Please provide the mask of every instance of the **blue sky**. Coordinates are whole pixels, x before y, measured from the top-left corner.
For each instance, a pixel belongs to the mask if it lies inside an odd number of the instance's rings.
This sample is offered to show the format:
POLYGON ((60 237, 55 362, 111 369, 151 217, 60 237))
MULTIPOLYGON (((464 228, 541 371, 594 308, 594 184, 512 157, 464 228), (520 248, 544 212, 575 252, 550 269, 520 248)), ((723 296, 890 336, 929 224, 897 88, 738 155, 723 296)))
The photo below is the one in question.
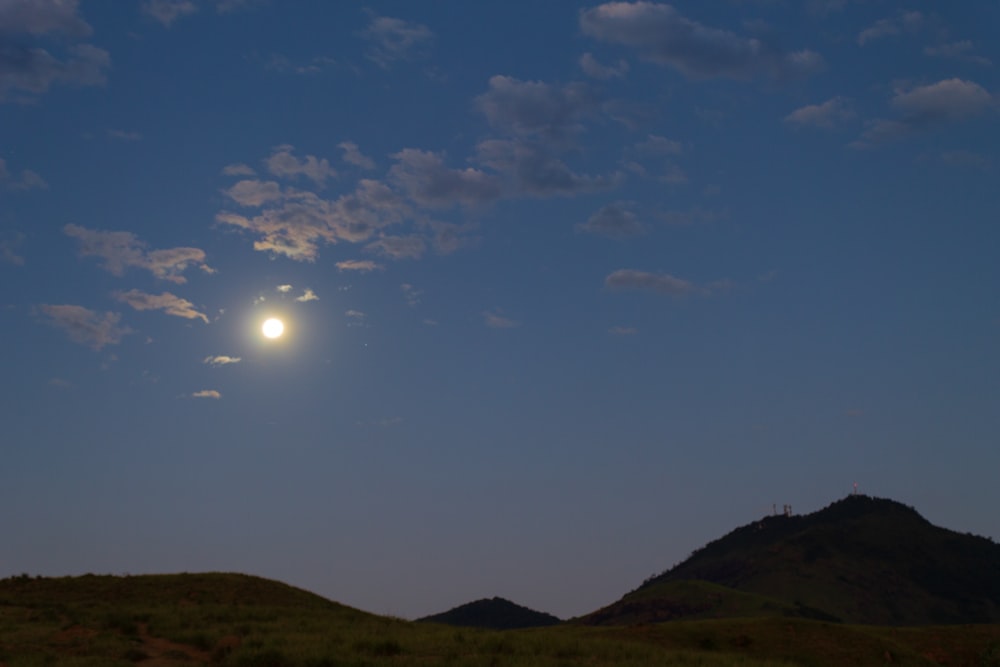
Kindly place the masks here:
POLYGON ((0 575, 237 570, 277 578, 369 611, 415 617, 495 594, 566 618, 609 603, 707 541, 789 502, 799 512, 819 509, 852 489, 905 502, 945 527, 998 537, 1000 271, 997 5, 985 2, 951 3, 831 0, 652 3, 282 2, 259 0, 0 0, 0 440, 0 575), (267 341, 259 329, 268 316, 284 320, 285 335, 267 341))

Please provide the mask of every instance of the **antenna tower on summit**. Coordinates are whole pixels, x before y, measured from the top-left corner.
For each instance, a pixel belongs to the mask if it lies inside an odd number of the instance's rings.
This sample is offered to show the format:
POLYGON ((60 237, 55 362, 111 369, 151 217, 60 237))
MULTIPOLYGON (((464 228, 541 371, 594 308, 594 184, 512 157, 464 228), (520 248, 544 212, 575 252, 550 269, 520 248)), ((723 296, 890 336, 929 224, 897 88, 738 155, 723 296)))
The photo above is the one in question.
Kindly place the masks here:
POLYGON ((856 496, 857 494, 858 496, 858 486, 857 482, 853 482, 853 488, 852 495, 856 496))

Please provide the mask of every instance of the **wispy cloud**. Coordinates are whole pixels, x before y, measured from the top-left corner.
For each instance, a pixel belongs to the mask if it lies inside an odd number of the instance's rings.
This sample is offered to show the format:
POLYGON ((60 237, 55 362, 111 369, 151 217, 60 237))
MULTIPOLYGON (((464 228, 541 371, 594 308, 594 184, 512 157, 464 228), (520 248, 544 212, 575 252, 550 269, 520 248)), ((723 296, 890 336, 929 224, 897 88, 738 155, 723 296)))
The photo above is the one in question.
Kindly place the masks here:
POLYGON ((232 163, 234 164, 226 165, 222 170, 222 174, 233 176, 256 176, 256 171, 251 167, 242 163, 232 163))
POLYGON ((804 127, 808 126, 829 129, 837 126, 856 117, 850 101, 842 97, 834 97, 820 104, 808 105, 798 108, 785 117, 785 122, 798 127, 804 127))
POLYGON ((377 263, 371 260, 344 260, 336 263, 337 271, 355 271, 363 273, 378 270, 383 270, 384 266, 377 263))
POLYGON ((130 142, 142 140, 142 136, 139 132, 133 131, 128 131, 117 129, 107 129, 107 135, 111 138, 130 142))
POLYGON ((140 6, 144 14, 153 18, 160 22, 164 27, 169 28, 176 20, 185 16, 190 16, 198 11, 198 6, 191 0, 146 0, 140 6))
POLYGON ((489 310, 482 313, 485 325, 490 328, 503 329, 515 328, 520 326, 520 322, 504 316, 499 309, 489 310))
POLYGON ((21 256, 17 254, 17 249, 24 240, 24 236, 21 232, 16 232, 9 238, 0 239, 0 262, 16 266, 23 266, 26 260, 21 256))
POLYGON ((857 36, 856 40, 859 45, 864 46, 872 42, 886 37, 899 35, 904 32, 917 32, 925 23, 925 16, 920 11, 900 11, 896 16, 880 19, 861 31, 857 36))
POLYGON ((215 367, 233 364, 240 363, 242 358, 225 355, 217 355, 215 356, 208 356, 204 358, 203 363, 215 367))
POLYGON ((73 224, 68 224, 63 229, 66 234, 77 239, 80 243, 80 255, 86 257, 98 257, 104 260, 102 267, 113 275, 122 276, 127 268, 133 267, 148 270, 157 278, 178 284, 182 284, 188 282, 183 273, 192 266, 196 267, 209 274, 215 271, 205 263, 205 253, 201 249, 190 247, 181 247, 157 250, 146 250, 146 244, 138 239, 133 233, 124 231, 116 232, 89 229, 73 224))
POLYGON ((277 292, 282 293, 286 293, 290 292, 293 288, 293 286, 289 284, 283 284, 279 285, 275 288, 277 292))
POLYGON ((92 33, 92 28, 80 17, 78 0, 4 0, 0 5, 0 32, 5 33, 0 49, 0 103, 10 101, 31 102, 57 84, 76 86, 103 85, 106 81, 106 73, 111 61, 108 52, 92 45, 77 43, 92 33))
POLYGON ((191 302, 168 292, 157 295, 146 293, 136 289, 132 289, 127 292, 116 292, 113 297, 139 311, 152 310, 161 310, 170 315, 187 319, 202 319, 206 324, 210 321, 206 315, 198 311, 191 302))
POLYGON ((986 66, 992 66, 992 62, 989 58, 973 53, 974 46, 971 40, 959 40, 925 47, 924 54, 928 56, 964 61, 986 66))
POLYGON ((371 21, 361 35, 369 41, 370 47, 366 56, 383 68, 387 68, 396 62, 408 60, 424 55, 434 39, 434 33, 425 25, 396 18, 381 16, 373 16, 371 21))
POLYGON ((192 15, 198 11, 198 7, 193 0, 145 0, 140 6, 143 12, 168 28, 177 20, 185 16, 192 15))
POLYGON ((311 179, 318 187, 324 187, 328 178, 335 178, 338 174, 330 165, 327 159, 309 155, 302 159, 293 155, 294 147, 286 144, 276 147, 271 156, 264 161, 270 174, 279 178, 296 179, 301 176, 311 179))
POLYGON ((702 79, 720 77, 745 80, 761 76, 777 78, 810 74, 824 67, 824 59, 817 53, 807 49, 788 51, 775 44, 769 44, 756 37, 742 36, 728 30, 707 26, 683 16, 670 5, 644 1, 634 2, 609 2, 581 12, 579 20, 582 33, 601 41, 623 45, 636 49, 642 58, 660 65, 673 67, 688 77, 702 79))
POLYGON ((429 207, 450 207, 457 204, 480 205, 494 202, 502 195, 502 184, 496 176, 474 168, 454 169, 447 167, 441 154, 410 148, 391 155, 395 162, 389 173, 391 180, 405 191, 411 200, 421 205, 429 207))
POLYGON ((374 169, 376 165, 373 159, 362 154, 356 144, 348 141, 344 141, 337 145, 344 151, 342 157, 343 161, 363 169, 368 170, 374 169))
POLYGON ((963 121, 983 114, 995 106, 996 98, 988 91, 976 82, 953 78, 922 86, 896 90, 890 104, 900 115, 894 119, 877 119, 870 122, 860 138, 850 145, 856 148, 864 148, 875 144, 898 139, 940 124, 963 121))
POLYGON ((604 206, 594 213, 587 221, 576 226, 577 231, 604 236, 617 239, 623 239, 638 236, 645 233, 645 227, 638 219, 629 202, 616 202, 604 206))
POLYGON ((579 61, 580 67, 586 75, 599 80, 606 80, 624 77, 629 70, 629 64, 624 60, 620 60, 614 65, 602 65, 591 53, 587 52, 582 55, 579 61))
POLYGON ((194 392, 189 396, 192 398, 200 398, 221 399, 222 396, 220 392, 216 390, 202 390, 194 392))
POLYGON ((22 170, 19 175, 13 174, 8 168, 5 160, 0 157, 0 187, 10 190, 19 191, 23 191, 37 189, 47 189, 48 185, 42 177, 35 171, 28 169, 22 170))
POLYGON ((403 283, 400 288, 408 305, 411 307, 416 307, 420 302, 420 297, 422 296, 423 292, 412 285, 413 284, 403 283))
POLYGON ((650 291, 676 297, 699 294, 707 294, 707 288, 699 286, 692 282, 664 273, 657 273, 627 269, 622 269, 613 272, 606 277, 604 283, 607 288, 614 290, 635 290, 650 291))
POLYGON ((107 345, 118 344, 124 336, 133 333, 131 329, 120 324, 121 314, 113 312, 100 313, 80 306, 67 304, 57 305, 42 304, 36 309, 48 318, 49 323, 64 330, 72 341, 89 346, 96 351, 107 345))
POLYGON ((426 249, 426 241, 418 235, 392 236, 386 235, 367 245, 365 249, 395 260, 404 259, 418 259, 423 255, 426 249))

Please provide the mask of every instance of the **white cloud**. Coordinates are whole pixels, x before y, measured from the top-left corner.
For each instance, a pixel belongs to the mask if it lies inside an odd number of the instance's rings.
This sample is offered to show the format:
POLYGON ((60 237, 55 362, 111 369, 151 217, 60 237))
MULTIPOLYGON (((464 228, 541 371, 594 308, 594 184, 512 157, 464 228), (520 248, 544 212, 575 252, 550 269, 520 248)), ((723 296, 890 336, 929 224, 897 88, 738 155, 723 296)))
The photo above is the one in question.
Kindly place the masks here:
POLYGON ((651 291, 676 297, 697 294, 706 293, 704 289, 687 280, 681 279, 665 273, 654 273, 636 270, 623 269, 612 272, 605 279, 605 286, 610 289, 617 290, 638 290, 651 291))
POLYGON ((120 325, 121 314, 113 312, 100 313, 80 306, 67 304, 57 305, 42 304, 37 309, 49 318, 50 323, 64 330, 72 341, 90 346, 93 350, 99 350, 107 345, 119 344, 123 336, 133 333, 129 327, 120 325))
POLYGON ((820 104, 803 106, 795 110, 785 117, 785 122, 800 127, 809 126, 829 129, 854 118, 856 114, 852 108, 851 103, 844 97, 834 97, 820 104))
POLYGON ((281 293, 286 293, 292 290, 293 286, 289 284, 284 284, 276 286, 275 290, 281 293))
POLYGON ((414 235, 406 236, 383 236, 367 245, 365 249, 393 259, 419 259, 424 253, 426 249, 426 243, 422 237, 414 235))
POLYGON ((15 231, 9 238, 0 239, 0 262, 6 263, 15 266, 23 266, 25 262, 24 258, 17 254, 17 249, 24 240, 24 234, 15 231))
POLYGON ((208 356, 204 358, 203 363, 216 367, 226 365, 235 364, 241 362, 241 358, 225 355, 218 355, 214 356, 208 356))
POLYGON ((524 81, 508 76, 496 75, 489 79, 489 90, 476 98, 475 102, 492 127, 520 136, 540 136, 548 140, 564 140, 581 129, 580 121, 597 108, 599 99, 587 84, 581 83, 567 84, 561 87, 539 81, 524 81))
POLYGON ((945 120, 959 120, 978 115, 986 111, 993 103, 993 96, 978 83, 952 78, 896 94, 892 101, 892 106, 902 111, 907 119, 914 122, 945 120))
POLYGON ((859 33, 856 40, 859 45, 864 46, 883 37, 898 35, 903 32, 915 32, 923 26, 926 18, 918 11, 900 11, 896 16, 879 20, 859 33))
POLYGON ((420 297, 422 296, 423 292, 412 285, 413 284, 403 283, 400 288, 408 305, 411 307, 417 306, 420 302, 420 297))
POLYGON ((484 311, 482 314, 486 326, 490 328, 505 329, 519 327, 521 323, 505 316, 497 309, 490 311, 484 311))
POLYGON ((215 271, 205 263, 205 253, 200 248, 182 247, 147 251, 145 243, 141 241, 131 232, 113 232, 87 229, 78 225, 68 224, 63 229, 66 234, 77 239, 80 243, 80 255, 86 257, 91 256, 103 259, 102 268, 117 276, 122 276, 126 268, 133 267, 148 270, 157 278, 181 285, 187 281, 183 274, 188 268, 196 267, 209 274, 215 271))
POLYGON ((251 167, 242 163, 234 163, 224 167, 222 171, 223 175, 240 176, 256 176, 256 171, 251 167))
POLYGON ((319 300, 319 298, 310 288, 306 288, 301 296, 295 298, 295 301, 300 302, 307 302, 312 301, 319 300))
POLYGON ((368 26, 361 35, 369 40, 370 46, 366 56, 383 68, 387 68, 395 62, 409 60, 424 54, 434 39, 434 33, 424 25, 395 18, 374 16, 368 26))
POLYGON ((952 42, 942 43, 935 46, 928 46, 924 48, 924 54, 928 56, 952 59, 975 63, 981 65, 988 66, 992 66, 992 61, 985 57, 972 53, 974 46, 970 40, 960 40, 952 42))
POLYGON ((1 0, 0 5, 0 31, 7 33, 25 33, 37 36, 52 33, 78 37, 91 35, 92 28, 79 16, 79 0, 1 0))
POLYGON ((356 243, 368 240, 380 229, 403 221, 410 212, 409 208, 393 190, 379 181, 361 179, 353 192, 331 200, 307 191, 279 188, 276 183, 272 187, 247 186, 235 200, 242 205, 262 209, 258 215, 250 217, 223 210, 216 215, 217 222, 247 230, 260 238, 253 243, 256 250, 285 256, 296 261, 316 261, 320 244, 332 244, 342 241, 356 243))
POLYGON ((196 13, 198 9, 197 5, 191 0, 145 0, 141 5, 141 10, 146 14, 162 24, 165 27, 169 28, 174 22, 180 18, 196 13))
POLYGON ((670 5, 644 1, 634 2, 609 2, 581 12, 579 22, 584 34, 605 42, 620 44, 636 49, 642 58, 661 65, 671 66, 690 78, 707 78, 722 77, 745 80, 764 75, 776 78, 814 73, 825 65, 819 53, 808 50, 790 52, 755 37, 745 37, 726 30, 707 26, 682 16, 670 5))
POLYGON ((624 77, 629 69, 628 63, 624 60, 619 60, 617 64, 613 66, 601 65, 591 53, 587 52, 582 55, 579 61, 580 67, 586 75, 599 80, 605 80, 624 77))
POLYGON ((313 181, 318 187, 324 187, 327 179, 336 177, 337 173, 330 165, 327 159, 321 159, 308 154, 304 159, 299 159, 292 154, 294 147, 290 145, 282 145, 275 148, 271 156, 264 161, 270 173, 279 178, 296 179, 301 175, 313 181))
POLYGON ((222 396, 220 392, 216 390, 202 390, 194 392, 190 395, 193 398, 200 398, 221 399, 222 396))
POLYGON ((890 105, 901 114, 897 119, 876 119, 868 122, 867 127, 859 139, 850 144, 855 148, 865 148, 875 144, 898 139, 939 124, 966 120, 983 114, 995 107, 996 99, 991 93, 975 82, 952 78, 927 85, 896 91, 890 105))
POLYGON ((142 139, 142 135, 138 132, 134 131, 128 131, 116 129, 107 129, 107 135, 112 138, 124 141, 138 141, 142 139))
POLYGON ((38 173, 29 169, 23 169, 18 177, 10 172, 4 159, 0 157, 0 187, 10 190, 19 191, 23 191, 35 189, 47 189, 48 185, 38 173))
POLYGON ((371 260, 344 260, 336 263, 337 271, 356 271, 364 273, 376 270, 383 270, 385 267, 371 260))
POLYGON ((337 145, 343 150, 343 161, 363 169, 369 170, 374 169, 376 165, 373 159, 362 154, 356 144, 348 141, 344 141, 337 145))
POLYGON ((631 205, 627 202, 617 202, 603 206, 586 221, 576 226, 577 231, 620 239, 638 236, 645 233, 645 228, 631 209, 631 205))
POLYGON ((146 293, 136 289, 132 289, 127 292, 115 292, 114 298, 129 305, 134 309, 139 311, 152 310, 161 310, 170 315, 187 319, 202 319, 206 324, 210 323, 207 315, 198 311, 191 302, 168 292, 157 295, 146 293))
POLYGON ((506 179, 504 188, 506 196, 532 196, 537 197, 568 196, 605 190, 615 187, 621 180, 621 174, 594 176, 576 173, 564 162, 555 156, 540 143, 520 140, 492 139, 480 142, 476 148, 476 161, 502 174, 506 179))
POLYGON ((495 176, 474 168, 452 169, 445 166, 441 154, 411 148, 407 148, 391 156, 396 162, 390 169, 389 178, 401 187, 414 202, 429 207, 449 207, 456 204, 480 205, 496 201, 502 194, 501 184, 495 176))
MULTIPOLYGON (((31 95, 37 95, 47 92, 52 85, 59 84, 78 86, 93 86, 106 84, 106 70, 110 67, 111 59, 107 51, 88 44, 78 44, 67 47, 68 56, 62 61, 45 49, 28 47, 21 44, 8 43, 0 51, 0 102, 11 100, 10 91, 23 91, 31 95)), ((20 98, 13 99, 32 101, 34 97, 20 98)))

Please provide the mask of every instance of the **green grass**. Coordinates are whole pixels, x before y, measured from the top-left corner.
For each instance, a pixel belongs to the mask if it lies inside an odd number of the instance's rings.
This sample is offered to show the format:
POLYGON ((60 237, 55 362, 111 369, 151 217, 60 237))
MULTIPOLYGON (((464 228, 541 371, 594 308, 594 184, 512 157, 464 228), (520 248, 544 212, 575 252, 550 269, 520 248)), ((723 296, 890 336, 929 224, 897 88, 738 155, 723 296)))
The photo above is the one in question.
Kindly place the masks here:
POLYGON ((963 665, 1000 664, 1000 625, 913 629, 854 626, 773 617, 689 621, 621 627, 559 626, 512 631, 489 631, 405 621, 368 614, 276 582, 234 574, 129 576, 0 580, 0 661, 5 667, 137 665, 150 658, 150 666, 207 664, 249 667, 409 666, 498 667, 653 666, 662 665, 774 667, 796 665, 884 664, 887 655, 898 665, 963 665))

